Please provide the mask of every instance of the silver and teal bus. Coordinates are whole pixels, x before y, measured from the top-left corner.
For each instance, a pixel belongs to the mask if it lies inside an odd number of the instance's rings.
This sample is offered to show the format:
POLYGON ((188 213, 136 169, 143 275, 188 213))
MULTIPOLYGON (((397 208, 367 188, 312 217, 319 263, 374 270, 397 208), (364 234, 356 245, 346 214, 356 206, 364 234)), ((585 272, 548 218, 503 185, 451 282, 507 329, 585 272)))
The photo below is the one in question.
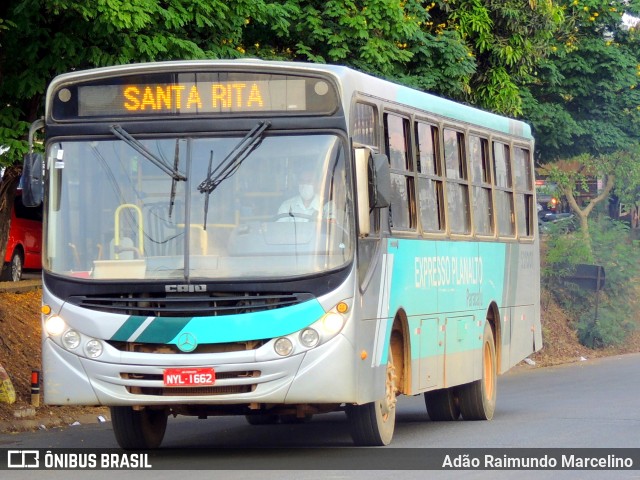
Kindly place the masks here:
POLYGON ((324 412, 344 411, 356 445, 387 445, 393 438, 397 396, 423 394, 430 420, 492 419, 496 400, 496 377, 542 347, 539 308, 539 250, 533 168, 533 139, 528 125, 338 66, 251 60, 201 61, 135 64, 75 72, 55 77, 47 91, 45 116, 31 131, 44 127, 45 153, 26 156, 27 198, 44 204, 43 292, 43 389, 47 405, 108 405, 116 438, 123 449, 156 448, 162 443, 169 416, 243 415, 251 425, 304 421, 324 412))

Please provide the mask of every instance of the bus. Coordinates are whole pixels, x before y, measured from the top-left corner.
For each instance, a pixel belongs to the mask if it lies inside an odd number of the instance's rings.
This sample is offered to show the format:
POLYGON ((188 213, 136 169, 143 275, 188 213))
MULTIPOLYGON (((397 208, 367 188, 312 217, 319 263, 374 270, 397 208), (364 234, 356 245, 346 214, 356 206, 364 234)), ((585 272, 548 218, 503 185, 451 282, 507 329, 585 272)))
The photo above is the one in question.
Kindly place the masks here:
POLYGON ((47 89, 45 117, 31 128, 30 137, 43 126, 45 154, 30 153, 25 159, 30 201, 44 201, 42 378, 44 399, 50 405, 108 405, 116 441, 124 449, 160 447, 170 416, 242 415, 252 425, 309 421, 314 415, 338 411, 346 413, 346 425, 356 445, 383 446, 392 442, 398 396, 422 394, 431 421, 492 419, 496 407, 496 377, 541 348, 538 241, 533 166, 534 139, 527 124, 446 100, 341 66, 242 59, 179 61, 125 65, 68 73, 55 78, 47 89))

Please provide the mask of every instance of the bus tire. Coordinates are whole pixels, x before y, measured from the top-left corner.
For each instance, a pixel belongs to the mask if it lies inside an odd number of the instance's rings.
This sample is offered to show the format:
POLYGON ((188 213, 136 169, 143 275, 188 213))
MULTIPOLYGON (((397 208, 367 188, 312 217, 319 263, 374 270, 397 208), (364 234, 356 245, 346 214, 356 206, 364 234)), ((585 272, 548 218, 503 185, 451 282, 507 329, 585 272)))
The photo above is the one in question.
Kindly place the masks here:
POLYGON ((493 418, 496 402, 497 370, 496 351, 492 328, 490 324, 486 322, 484 329, 482 348, 482 375, 481 379, 475 381, 458 387, 457 392, 459 400, 461 413, 465 420, 489 420, 493 418))
POLYGON ((385 387, 385 396, 380 400, 361 405, 347 405, 346 410, 352 438, 355 444, 361 446, 385 446, 391 442, 395 428, 396 408, 396 378, 395 369, 391 354, 387 363, 385 387))
POLYGON ((278 423, 279 418, 277 414, 261 413, 259 414, 251 414, 245 415, 246 421, 251 425, 272 425, 278 423))
POLYGON ((132 407, 122 406, 110 407, 112 426, 117 442, 121 448, 129 450, 134 449, 154 449, 159 447, 163 440, 166 429, 168 417, 167 413, 163 410, 154 410, 147 408, 140 410, 134 410, 132 407))
POLYGON ((453 388, 446 388, 423 393, 424 397, 425 403, 429 417, 432 421, 453 421, 458 419, 461 413, 458 399, 453 388))

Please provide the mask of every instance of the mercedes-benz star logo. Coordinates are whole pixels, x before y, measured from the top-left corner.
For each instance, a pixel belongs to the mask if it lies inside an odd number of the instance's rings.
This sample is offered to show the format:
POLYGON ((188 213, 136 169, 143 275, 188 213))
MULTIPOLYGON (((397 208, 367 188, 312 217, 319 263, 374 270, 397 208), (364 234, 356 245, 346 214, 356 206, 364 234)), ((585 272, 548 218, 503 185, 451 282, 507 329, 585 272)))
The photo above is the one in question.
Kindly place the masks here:
POLYGON ((179 336, 177 342, 177 346, 181 351, 186 352, 191 352, 195 350, 197 346, 197 341, 195 336, 191 333, 185 332, 179 336))

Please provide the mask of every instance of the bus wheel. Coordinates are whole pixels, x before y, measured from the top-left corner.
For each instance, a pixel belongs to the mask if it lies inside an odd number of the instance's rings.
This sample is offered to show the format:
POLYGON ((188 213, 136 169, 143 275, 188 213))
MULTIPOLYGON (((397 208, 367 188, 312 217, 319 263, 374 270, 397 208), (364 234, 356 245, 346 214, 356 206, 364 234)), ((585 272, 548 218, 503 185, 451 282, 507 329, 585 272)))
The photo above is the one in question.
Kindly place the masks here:
POLYGON ((482 379, 461 386, 457 390, 462 415, 465 420, 490 420, 493 416, 496 403, 496 392, 497 370, 496 352, 493 334, 491 325, 487 322, 484 329, 482 352, 482 379))
POLYGON ((460 408, 458 399, 453 388, 445 388, 424 393, 424 398, 429 418, 433 421, 450 421, 457 420, 460 416, 460 408))
POLYGON ((272 425, 277 423, 279 419, 278 415, 274 414, 263 413, 259 414, 255 414, 245 415, 246 421, 251 425, 272 425))
POLYGON ((353 440, 356 445, 365 446, 384 446, 390 443, 394 434, 397 401, 396 394, 396 375, 391 354, 387 364, 385 388, 385 397, 381 400, 361 405, 346 405, 346 411, 353 440))
POLYGON ((167 413, 163 410, 154 410, 147 408, 140 410, 135 410, 131 407, 121 407, 110 407, 112 425, 116 439, 120 447, 124 449, 151 449, 158 448, 162 442, 166 429, 168 417, 167 413))

